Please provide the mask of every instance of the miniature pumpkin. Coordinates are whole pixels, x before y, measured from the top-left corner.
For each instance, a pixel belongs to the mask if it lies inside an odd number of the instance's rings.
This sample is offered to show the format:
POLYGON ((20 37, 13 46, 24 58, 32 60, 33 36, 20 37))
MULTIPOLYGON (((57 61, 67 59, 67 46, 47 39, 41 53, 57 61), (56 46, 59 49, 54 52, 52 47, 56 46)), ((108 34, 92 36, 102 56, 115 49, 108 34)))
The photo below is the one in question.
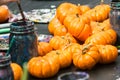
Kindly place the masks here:
POLYGON ((63 25, 62 25, 58 27, 54 30, 54 36, 63 36, 67 34, 67 30, 65 26, 63 25))
POLYGON ((8 21, 9 16, 10 18, 10 13, 8 7, 6 5, 2 5, 1 7, 0 5, 0 23, 5 22, 7 19, 8 21))
POLYGON ((90 21, 99 21, 97 22, 103 21, 109 17, 110 10, 110 6, 107 4, 101 4, 94 7, 94 8, 87 11, 86 13, 81 16, 81 18, 82 18, 87 22, 85 23, 90 23, 90 21))
POLYGON ((84 41, 90 36, 91 36, 92 31, 90 25, 86 24, 85 25, 83 29, 79 35, 78 37, 77 35, 77 39, 81 40, 79 41, 84 41))
POLYGON ((56 50, 56 53, 59 57, 59 62, 58 63, 60 64, 60 68, 65 68, 71 65, 72 61, 72 56, 70 52, 66 50, 56 50))
POLYGON ((55 51, 52 51, 48 53, 44 56, 42 57, 38 56, 40 57, 34 57, 29 60, 28 65, 28 70, 31 75, 38 78, 48 78, 53 76, 56 75, 57 71, 58 72, 60 68, 59 62, 58 64, 59 60, 58 55, 57 56, 55 51))
POLYGON ((81 41, 85 41, 91 34, 92 31, 90 26, 87 24, 85 24, 86 20, 85 22, 81 17, 78 16, 80 15, 75 14, 77 15, 72 15, 66 16, 66 18, 64 20, 64 24, 67 29, 70 34, 71 32, 71 36, 72 35, 76 38, 81 41))
POLYGON ((74 53, 75 53, 80 50, 80 46, 82 46, 78 43, 71 43, 67 45, 66 44, 63 48, 62 46, 62 50, 65 50, 69 52, 72 56, 73 58, 74 53))
POLYGON ((114 62, 117 58, 118 56, 118 51, 116 47, 112 45, 97 45, 98 49, 99 49, 100 57, 100 61, 98 61, 102 64, 106 64, 114 62))
POLYGON ((87 69, 91 69, 98 63, 100 59, 100 55, 98 49, 95 45, 87 44, 83 44, 85 45, 81 45, 79 52, 74 53, 73 58, 73 64, 78 68, 83 70, 87 69))
POLYGON ((55 29, 60 26, 62 26, 61 22, 59 21, 56 15, 55 14, 54 18, 51 18, 53 19, 49 22, 48 27, 48 29, 51 34, 54 34, 55 29))
POLYGON ((92 35, 86 39, 85 44, 91 43, 92 44, 104 44, 102 45, 109 44, 115 44, 117 36, 116 32, 112 29, 109 29, 105 31, 102 31, 98 33, 92 35))
POLYGON ((67 35, 64 35, 66 39, 70 40, 70 42, 75 43, 78 41, 69 33, 65 34, 67 35))
POLYGON ((52 47, 52 48, 56 50, 56 49, 60 49, 61 47, 67 43, 69 42, 63 37, 65 36, 62 37, 58 36, 54 36, 54 38, 53 36, 49 42, 52 47))
POLYGON ((75 38, 69 33, 65 34, 67 35, 61 36, 55 36, 50 39, 49 43, 53 49, 58 50, 56 49, 60 49, 64 46, 71 43, 76 43, 77 42, 75 38))
POLYGON ((109 17, 110 9, 110 5, 106 4, 101 4, 96 6, 95 6, 94 10, 96 11, 96 21, 102 21, 108 18, 109 17))
POLYGON ((45 55, 49 52, 52 51, 52 48, 49 43, 45 42, 38 42, 38 53, 40 56, 44 56, 45 55))
POLYGON ((74 4, 66 2, 61 4, 60 4, 57 9, 56 11, 57 17, 60 21, 62 24, 64 20, 64 19, 67 15, 76 14, 80 14, 80 10, 78 6, 74 4))
POLYGON ((14 80, 20 80, 23 73, 22 67, 16 63, 11 63, 10 65, 12 69, 14 77, 14 80))
POLYGON ((108 18, 107 20, 105 20, 102 22, 91 21, 90 24, 90 25, 92 29, 92 34, 96 34, 96 33, 110 29, 111 27, 109 20, 108 18))

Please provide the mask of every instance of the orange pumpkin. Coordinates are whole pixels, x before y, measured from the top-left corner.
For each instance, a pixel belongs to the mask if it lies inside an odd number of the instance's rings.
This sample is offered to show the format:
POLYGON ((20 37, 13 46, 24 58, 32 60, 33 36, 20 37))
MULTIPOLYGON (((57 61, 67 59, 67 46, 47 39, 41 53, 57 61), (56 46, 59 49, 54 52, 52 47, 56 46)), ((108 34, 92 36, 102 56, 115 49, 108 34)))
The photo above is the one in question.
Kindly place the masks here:
POLYGON ((62 25, 58 27, 54 30, 54 36, 63 36, 67 34, 67 30, 65 26, 63 25, 62 25))
POLYGON ((60 67, 59 62, 58 64, 59 60, 58 55, 57 56, 55 51, 52 51, 50 52, 44 56, 42 57, 35 57, 30 59, 28 63, 28 70, 31 75, 38 78, 47 78, 57 75, 55 74, 59 71, 60 67))
POLYGON ((70 33, 76 38, 81 41, 85 41, 91 34, 92 32, 91 27, 87 24, 85 24, 85 21, 80 17, 78 16, 80 15, 71 15, 67 16, 64 20, 64 24, 68 31, 70 33))
POLYGON ((92 31, 90 25, 86 24, 85 25, 83 29, 80 33, 78 37, 77 35, 77 39, 81 40, 79 41, 84 41, 90 36, 91 36, 92 31))
POLYGON ((72 56, 73 58, 74 53, 75 53, 80 50, 80 46, 82 46, 78 43, 71 43, 67 45, 66 44, 63 48, 62 46, 62 50, 65 50, 69 52, 72 56))
POLYGON ((89 10, 84 14, 81 16, 86 22, 86 23, 90 23, 90 21, 99 21, 97 22, 102 21, 103 21, 109 17, 110 7, 108 4, 101 4, 94 7, 94 8, 89 10))
POLYGON ((96 33, 110 29, 111 27, 109 20, 108 18, 107 20, 105 20, 102 22, 91 21, 90 24, 90 25, 92 29, 92 34, 96 34, 96 33))
POLYGON ((60 64, 60 68, 65 68, 71 65, 72 61, 72 56, 70 52, 66 50, 56 50, 56 53, 59 57, 59 62, 58 63, 60 64))
POLYGON ((22 76, 23 72, 22 67, 16 63, 11 63, 10 65, 13 71, 14 79, 15 80, 20 80, 22 76))
POLYGON ((76 43, 77 42, 75 38, 69 33, 65 34, 67 35, 61 36, 55 36, 50 39, 49 43, 52 48, 56 50, 59 49, 60 49, 64 46, 71 43, 76 43))
POLYGON ((52 34, 54 34, 55 29, 60 26, 62 26, 61 22, 59 21, 56 15, 55 15, 53 19, 49 22, 48 27, 49 32, 52 34))
POLYGON ((95 44, 104 44, 102 45, 109 44, 115 44, 117 36, 116 32, 112 29, 107 29, 109 30, 99 32, 99 33, 91 35, 91 36, 86 39, 85 44, 90 44, 88 43, 95 44))
POLYGON ((60 21, 62 24, 64 20, 67 15, 76 14, 80 14, 80 10, 78 6, 74 4, 66 2, 61 4, 60 4, 57 9, 56 11, 57 17, 60 21))
POLYGON ((112 45, 97 45, 98 49, 99 49, 100 57, 100 61, 98 61, 102 64, 106 64, 114 62, 117 58, 118 56, 118 51, 116 47, 112 45))
POLYGON ((108 18, 109 17, 110 9, 110 5, 106 4, 101 4, 99 5, 98 5, 94 8, 96 12, 96 21, 102 21, 108 18))
POLYGON ((1 7, 0 5, 0 23, 5 22, 7 19, 8 21, 9 16, 10 18, 10 13, 8 7, 6 5, 2 5, 1 7))
POLYGON ((85 45, 81 45, 79 52, 74 53, 73 58, 73 64, 78 68, 83 70, 87 69, 91 69, 98 63, 100 59, 100 55, 98 49, 95 45, 87 44, 83 44, 85 45))
POLYGON ((52 48, 49 43, 45 42, 38 42, 38 55, 43 56, 47 54, 48 52, 52 51, 52 48))

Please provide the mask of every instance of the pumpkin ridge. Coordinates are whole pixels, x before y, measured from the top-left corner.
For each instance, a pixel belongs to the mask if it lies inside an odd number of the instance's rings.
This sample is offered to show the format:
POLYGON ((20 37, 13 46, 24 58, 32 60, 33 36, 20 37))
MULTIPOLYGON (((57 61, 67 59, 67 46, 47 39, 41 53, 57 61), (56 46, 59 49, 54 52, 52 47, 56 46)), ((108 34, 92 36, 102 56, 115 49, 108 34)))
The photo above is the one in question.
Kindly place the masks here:
POLYGON ((103 38, 105 42, 105 44, 110 44, 110 42, 109 35, 104 31, 105 32, 100 35, 103 37, 103 38))
POLYGON ((78 37, 81 33, 85 26, 84 22, 80 19, 79 24, 78 22, 79 25, 77 29, 74 31, 79 33, 77 34, 79 35, 75 35, 76 38, 78 38, 78 37))
POLYGON ((52 76, 56 74, 58 71, 60 67, 60 65, 58 61, 59 61, 58 57, 60 57, 56 54, 56 50, 50 52, 45 56, 49 56, 47 58, 51 59, 47 61, 50 61, 50 63, 52 67, 51 68, 53 69, 53 73, 52 76), (54 64, 54 68, 53 66, 54 64))
POLYGON ((84 69, 87 69, 85 68, 90 69, 96 64, 96 60, 95 62, 94 59, 90 56, 88 57, 92 59, 92 61, 91 60, 89 64, 92 62, 92 64, 90 67, 88 67, 89 65, 85 63, 89 62, 88 61, 87 62, 85 57, 89 54, 86 53, 85 55, 81 56, 80 57, 78 60, 78 67, 81 67, 81 66, 80 64, 79 66, 79 61, 82 65, 83 63, 83 65, 82 68, 84 69), (84 61, 82 61, 79 59, 84 58, 86 60, 84 61), (83 68, 83 66, 85 67, 83 68))
POLYGON ((117 37, 117 33, 112 29, 110 29, 105 32, 109 34, 111 38, 111 42, 109 43, 114 44, 115 44, 117 37))
POLYGON ((97 60, 89 54, 86 55, 89 55, 93 60, 94 61, 97 63, 99 61, 95 61, 97 60))
POLYGON ((41 77, 43 76, 41 72, 42 71, 41 63, 40 63, 41 62, 40 59, 42 59, 42 57, 38 57, 38 60, 36 62, 34 62, 35 63, 35 66, 33 67, 35 70, 32 70, 35 71, 36 73, 33 73, 33 74, 36 74, 37 77, 39 77, 41 75, 41 77), (38 68, 39 67, 39 68, 38 68), (37 70, 36 69, 37 69, 37 70), (39 70, 38 69, 39 69, 39 70))
POLYGON ((79 34, 75 34, 77 33, 75 32, 79 26, 78 24, 79 22, 78 18, 74 18, 69 24, 70 24, 68 28, 68 32, 69 32, 74 36, 79 34))
POLYGON ((75 55, 75 61, 76 63, 74 63, 77 66, 79 67, 79 60, 81 56, 79 56, 78 52, 77 55, 75 55), (77 57, 77 60, 76 60, 76 57, 77 57), (77 62, 76 61, 77 61, 77 62))
POLYGON ((93 57, 93 59, 97 64, 98 60, 97 62, 96 59, 91 55, 86 53, 89 51, 90 47, 94 47, 93 46, 90 42, 89 44, 85 45, 82 50, 83 55, 82 53, 83 56, 84 54, 89 55, 92 59, 93 57), (85 50, 85 51, 84 52, 84 50, 85 50))
POLYGON ((50 69, 49 68, 50 75, 49 76, 52 74, 51 65, 49 62, 50 62, 49 58, 45 56, 46 57, 43 57, 47 63, 50 69))
POLYGON ((51 72, 49 67, 49 70, 48 68, 48 64, 50 63, 47 62, 45 57, 47 56, 43 56, 42 59, 42 63, 41 61, 42 65, 42 70, 43 78, 51 76, 50 75, 51 72), (47 68, 46 69, 46 67, 47 67, 47 68))
MULTIPOLYGON (((110 58, 112 63, 115 59, 116 61, 116 59, 118 55, 118 51, 116 47, 111 45, 106 45, 106 47, 111 47, 109 49, 110 53, 111 51, 111 56, 113 56, 112 59, 110 57, 109 60, 110 58), (114 50, 114 51, 113 52, 113 50, 114 50)), ((108 48, 106 48, 106 49, 107 49, 108 48)))
POLYGON ((85 26, 83 30, 81 32, 78 37, 80 39, 78 40, 85 41, 91 34, 91 29, 89 25, 87 24, 85 24, 85 26), (85 36, 85 34, 86 34, 86 35, 85 36))
POLYGON ((61 68, 63 68, 67 67, 71 64, 72 58, 70 53, 68 52, 70 51, 63 50, 65 51, 61 50, 57 50, 57 51, 59 54, 59 59, 61 63, 60 64, 61 64, 61 68), (64 63, 63 61, 61 62, 61 58, 63 60, 64 58, 64 63))

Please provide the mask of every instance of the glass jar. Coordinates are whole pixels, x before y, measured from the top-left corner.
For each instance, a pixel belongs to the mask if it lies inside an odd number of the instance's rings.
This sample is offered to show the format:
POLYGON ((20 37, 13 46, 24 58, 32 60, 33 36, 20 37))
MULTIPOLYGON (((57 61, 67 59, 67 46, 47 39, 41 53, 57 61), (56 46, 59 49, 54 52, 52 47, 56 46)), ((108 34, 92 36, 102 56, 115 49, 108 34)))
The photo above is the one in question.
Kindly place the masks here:
POLYGON ((9 53, 11 56, 12 63, 13 62, 15 62, 22 66, 24 62, 28 62, 30 58, 37 56, 38 54, 37 44, 38 44, 37 36, 35 31, 34 24, 33 22, 29 21, 23 22, 25 21, 16 21, 18 22, 14 22, 10 25, 10 29, 9 44, 9 53))
MULTIPOLYGON (((14 79, 13 72, 12 72, 12 68, 10 67, 10 63, 11 63, 11 58, 9 54, 8 56, 2 56, 0 55, 0 80, 13 80, 14 79)), ((1 54, 1 53, 0 53, 1 54)))
POLYGON ((120 1, 118 0, 113 0, 111 3, 111 9, 109 17, 110 17, 110 22, 111 26, 117 33, 117 38, 116 45, 120 45, 120 1))

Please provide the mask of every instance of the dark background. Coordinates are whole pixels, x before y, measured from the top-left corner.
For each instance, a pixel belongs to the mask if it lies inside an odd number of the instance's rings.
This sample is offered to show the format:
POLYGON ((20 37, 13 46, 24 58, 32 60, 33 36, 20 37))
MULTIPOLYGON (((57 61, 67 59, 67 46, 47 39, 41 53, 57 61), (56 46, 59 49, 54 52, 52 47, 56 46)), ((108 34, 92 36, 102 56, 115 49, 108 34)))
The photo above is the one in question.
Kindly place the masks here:
MULTIPOLYGON (((118 56, 117 60, 113 63, 104 65, 98 64, 91 70, 86 70, 85 72, 89 73, 90 77, 90 79, 88 80, 117 80, 120 76, 120 56, 118 56)), ((100 3, 100 0, 21 0, 22 9, 25 11, 28 11, 34 9, 40 9, 49 8, 51 5, 60 6, 58 5, 64 2, 70 2, 76 4, 82 4, 80 5, 85 4, 90 5, 92 8, 95 4, 96 5, 100 3)), ((58 75, 60 75, 62 73, 70 71, 83 71, 78 69, 76 69, 72 64, 70 67, 63 69, 59 70, 59 71, 54 77, 47 79, 41 79, 35 78, 29 75, 29 79, 27 80, 57 80, 58 75)), ((49 32, 47 28, 48 24, 35 24, 36 27, 39 34, 49 34, 49 32)), ((9 3, 8 5, 11 11, 12 10, 16 10, 18 13, 19 11, 16 3, 9 3)), ((111 0, 104 0, 106 4, 107 3, 110 4, 111 0)))

